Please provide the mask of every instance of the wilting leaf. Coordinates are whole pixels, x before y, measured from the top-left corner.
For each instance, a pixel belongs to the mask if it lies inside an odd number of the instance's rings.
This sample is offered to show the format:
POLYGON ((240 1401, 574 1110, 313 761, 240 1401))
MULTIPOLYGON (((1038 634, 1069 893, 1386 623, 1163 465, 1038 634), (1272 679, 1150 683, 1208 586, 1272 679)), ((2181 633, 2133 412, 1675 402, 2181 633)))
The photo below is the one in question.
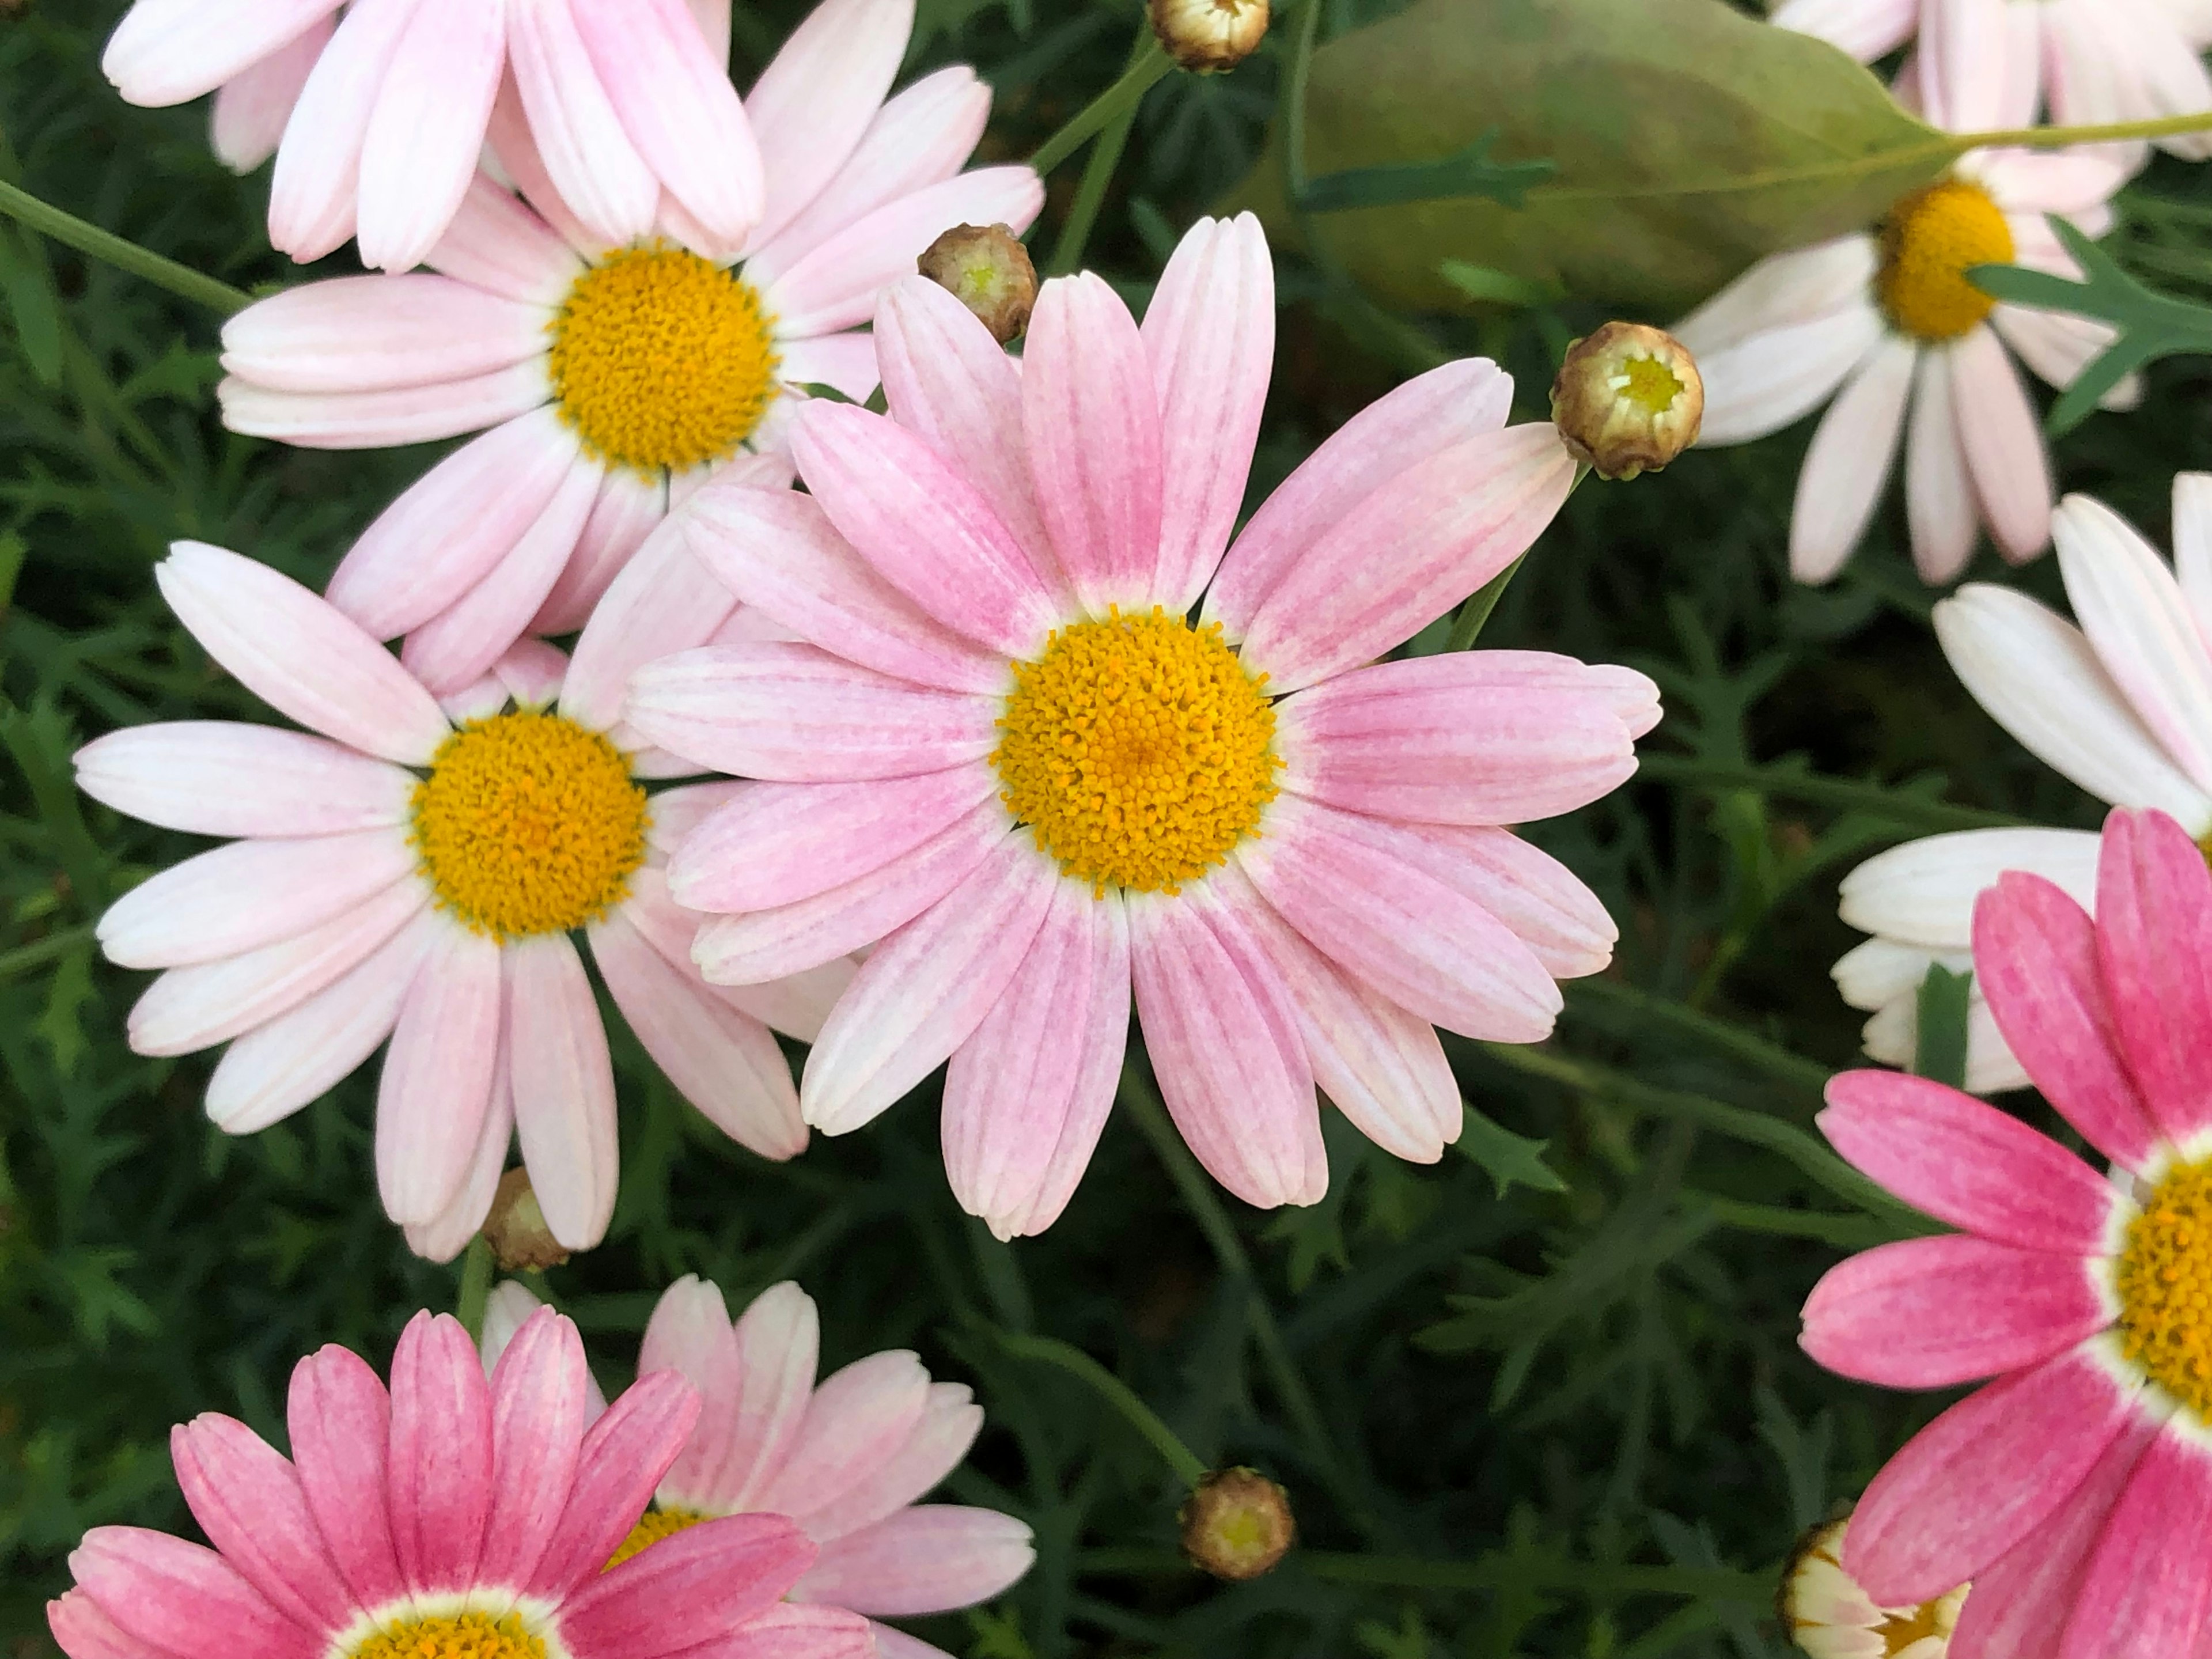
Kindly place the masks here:
MULTIPOLYGON (((1688 307, 1762 255, 1868 226, 1898 197, 1940 176, 1960 146, 1904 112, 1873 75, 1826 43, 1751 20, 1717 0, 1419 0, 1405 12, 1325 45, 1315 53, 1307 102, 1307 173, 1315 179, 1361 169, 1409 169, 1462 162, 1491 131, 1486 166, 1551 161, 1556 171, 1528 185, 1519 208, 1476 195, 1307 215, 1305 226, 1356 278, 1384 300, 1418 308, 1465 310, 1484 302, 1442 274, 1448 259, 1490 269, 1536 286, 1666 312, 1688 307)), ((1298 239, 1284 194, 1279 124, 1270 149, 1237 193, 1283 242, 1298 239)))

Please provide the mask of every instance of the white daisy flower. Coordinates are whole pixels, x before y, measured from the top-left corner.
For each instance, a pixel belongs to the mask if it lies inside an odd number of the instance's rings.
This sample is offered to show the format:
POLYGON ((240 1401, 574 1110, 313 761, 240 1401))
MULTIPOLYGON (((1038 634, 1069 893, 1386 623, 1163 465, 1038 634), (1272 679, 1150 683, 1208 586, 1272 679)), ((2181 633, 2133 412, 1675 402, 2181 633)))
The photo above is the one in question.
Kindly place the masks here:
POLYGON ((1878 1606, 1841 1563, 1848 1522, 1839 1519, 1818 1528, 1807 1537, 1787 1569, 1778 1607, 1790 1639, 1814 1659, 1945 1659, 1969 1587, 1963 1585, 1932 1600, 1905 1607, 1878 1606))

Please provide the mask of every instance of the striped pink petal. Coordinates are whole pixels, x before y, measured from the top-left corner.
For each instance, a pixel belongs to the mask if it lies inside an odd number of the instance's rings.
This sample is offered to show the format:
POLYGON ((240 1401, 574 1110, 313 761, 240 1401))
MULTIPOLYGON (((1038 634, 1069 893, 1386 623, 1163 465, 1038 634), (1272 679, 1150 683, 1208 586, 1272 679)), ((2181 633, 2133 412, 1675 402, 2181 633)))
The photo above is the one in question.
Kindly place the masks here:
POLYGON ((757 243, 771 238, 816 198, 852 155, 888 94, 906 50, 915 15, 914 0, 823 0, 798 25, 744 100, 745 113, 759 148, 765 183, 764 205, 750 234, 757 243))
POLYGON ((611 583, 578 640, 562 693, 562 713, 593 730, 610 730, 621 720, 632 676, 649 661, 706 644, 736 607, 731 594, 692 554, 682 523, 663 520, 611 583))
POLYGON ((181 1492, 198 1523, 224 1559, 278 1611, 307 1632, 319 1633, 342 1629, 355 1614, 352 1596, 325 1549, 293 1466, 245 1425, 221 1413, 207 1413, 172 1430, 171 1453, 181 1492))
POLYGON ((389 1492, 394 1545, 409 1586, 418 1594, 471 1587, 493 1508, 493 1416, 490 1390, 472 1343, 458 1319, 426 1311, 416 1313, 401 1335, 392 1364, 389 1492))
POLYGON ((599 493, 580 533, 573 552, 537 615, 529 621, 529 632, 554 636, 576 632, 586 626, 605 593, 665 516, 665 491, 662 485, 618 467, 607 469, 601 480, 599 493))
POLYGON ((448 1203, 431 1219, 405 1225, 402 1231, 410 1249, 422 1260, 442 1263, 453 1261, 473 1241, 489 1218, 514 1140, 514 1106, 510 1070, 503 1050, 496 1063, 489 1097, 475 1147, 470 1155, 463 1177, 448 1203))
POLYGON ((542 934, 505 945, 506 1022, 521 1152, 550 1231, 570 1250, 591 1248, 601 1239, 613 1212, 617 1172, 616 1101, 611 1058, 597 1003, 576 949, 565 934, 542 934))
POLYGON ((307 79, 279 147, 271 182, 268 227, 271 244, 301 264, 320 258, 342 246, 355 233, 356 194, 365 136, 386 76, 422 0, 356 0, 347 10, 335 33, 307 79))
POLYGON ((2173 1142, 2185 1145, 2212 1121, 2212 874, 2192 839, 2163 812, 2115 810, 2107 819, 2099 866, 2096 927, 2097 960, 2118 1047, 2153 1117, 2173 1142))
POLYGON ((514 1585, 526 1583, 553 1535, 569 1498, 591 1403, 592 1377, 575 1325, 549 1309, 541 1309, 517 1331, 497 1361, 490 1379, 491 1503, 476 1577, 489 1585, 514 1585))
POLYGON ((510 0, 509 53, 514 101, 503 92, 490 124, 495 150, 507 172, 543 216, 592 252, 626 245, 651 230, 660 197, 659 180, 632 141, 591 58, 569 0, 510 0), (577 222, 568 227, 554 216, 556 208, 577 222))
POLYGON ((489 295, 524 304, 538 313, 541 325, 550 320, 546 313, 561 304, 585 265, 574 249, 512 191, 480 170, 472 179, 459 209, 425 262, 432 270, 489 295))
POLYGON ((414 870, 416 856, 401 834, 382 828, 299 840, 250 840, 217 848, 156 874, 111 906, 100 920, 98 935, 107 958, 125 967, 163 968, 219 959, 296 936, 368 900, 414 870))
POLYGON ((933 1382, 929 1386, 922 1413, 905 1443, 880 1459, 855 1482, 834 1497, 801 1509, 797 1516, 810 1537, 821 1545, 867 1527, 916 1501, 945 1478, 963 1459, 982 1427, 983 1413, 966 1384, 933 1382))
POLYGON ((344 834, 407 823, 416 781, 409 772, 324 738, 280 729, 231 722, 191 721, 154 724, 111 732, 79 750, 73 758, 77 786, 93 799, 137 818, 172 829, 214 836, 307 836, 344 834))
POLYGON ((839 1539, 822 1551, 821 1558, 792 1592, 799 1599, 831 1603, 862 1613, 888 1616, 915 1616, 971 1605, 994 1597, 1020 1578, 1036 1559, 1028 1525, 997 1510, 951 1505, 920 1505, 901 1510, 866 1529, 839 1539))
POLYGON ((293 1370, 288 1394, 287 1425, 293 1459, 308 1508, 334 1563, 361 1606, 386 1605, 406 1589, 392 1534, 386 1465, 391 1402, 384 1383, 363 1360, 347 1349, 331 1344, 301 1359, 293 1370))
POLYGON ((467 1175, 489 1104, 500 1045, 501 948, 496 940, 449 922, 428 955, 404 997, 380 1079, 374 1133, 378 1185, 387 1214, 402 1224, 429 1221, 449 1204, 467 1175))
POLYGON ((453 437, 491 427, 544 405, 549 396, 544 364, 533 358, 510 367, 419 386, 325 392, 277 392, 232 376, 217 386, 224 423, 230 430, 313 448, 380 448, 453 437))
POLYGON ((398 272, 418 264, 433 250, 457 211, 475 173, 506 58, 506 0, 439 0, 417 9, 392 57, 363 135, 358 189, 358 246, 363 264, 398 272))
POLYGON ((326 15, 288 42, 226 82, 217 89, 210 120, 210 146, 230 170, 241 174, 254 171, 274 154, 307 77, 333 34, 336 19, 326 15))
POLYGON ((653 1492, 685 1443, 700 1413, 700 1395, 689 1382, 672 1370, 643 1375, 592 1425, 580 1448, 569 1501, 524 1590, 548 1600, 559 1600, 574 1587, 595 1579, 646 1509, 653 1492))
POLYGON ((720 1403, 732 1417, 728 1447, 714 1472, 713 1489, 732 1510, 757 1506, 761 1494, 783 1466, 809 1407, 817 1370, 820 1322, 814 1304, 796 1285, 787 1280, 758 1294, 734 1323, 740 1386, 735 1396, 720 1403))
POLYGON ((707 1513, 731 1512, 711 1485, 718 1467, 731 1454, 738 1421, 738 1405, 745 1378, 730 1316, 719 1286, 688 1273, 670 1285, 656 1304, 641 1340, 637 1361, 641 1375, 665 1369, 679 1372, 701 1393, 702 1412, 698 1425, 661 1482, 658 1501, 707 1513))
POLYGON ((560 1608, 562 1641, 579 1655, 672 1654, 702 1648, 712 1652, 720 1639, 771 1610, 816 1559, 816 1548, 791 1521, 779 1514, 751 1514, 710 1519, 682 1530, 580 1586, 560 1608))
POLYGON ((893 1350, 872 1353, 835 1371, 815 1388, 774 1476, 751 1497, 754 1507, 805 1517, 835 1504, 868 1480, 911 1440, 927 1416, 931 1386, 928 1374, 913 1352, 893 1350))
POLYGON ((2057 1650, 2059 1659, 2158 1659, 2197 1650, 2212 1581, 2205 1540, 2212 1534, 2212 1453, 2193 1425, 2173 1422, 2151 1442, 2130 1473, 2094 1549, 2057 1650))
POLYGON ((78 1586, 124 1633, 177 1659, 309 1659, 321 1646, 313 1635, 284 1619, 221 1554, 181 1539, 137 1528, 105 1526, 91 1528, 68 1560, 78 1586))

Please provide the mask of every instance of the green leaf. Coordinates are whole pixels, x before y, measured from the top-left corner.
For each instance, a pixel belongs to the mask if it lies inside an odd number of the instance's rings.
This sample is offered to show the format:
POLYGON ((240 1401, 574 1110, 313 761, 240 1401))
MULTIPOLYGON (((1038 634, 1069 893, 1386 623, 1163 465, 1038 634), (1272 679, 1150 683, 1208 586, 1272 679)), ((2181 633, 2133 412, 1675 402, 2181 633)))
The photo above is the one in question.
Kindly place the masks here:
POLYGON ((1310 179, 1298 202, 1306 213, 1324 213, 1456 198, 1482 197, 1519 208, 1528 189, 1557 171, 1549 159, 1510 162, 1494 161, 1489 155, 1499 132, 1492 126, 1458 152, 1440 161, 1351 168, 1310 179))
POLYGON ((1965 1086, 1967 1050, 1967 1024, 1972 973, 1954 973, 1937 963, 1931 963, 1917 993, 1917 1035, 1913 1073, 1960 1089, 1965 1086))
POLYGON ((1464 1128, 1456 1146, 1490 1176, 1498 1197, 1503 1198, 1516 1182, 1539 1191, 1564 1191, 1566 1184, 1540 1158, 1549 1143, 1524 1138, 1503 1127, 1471 1104, 1463 1104, 1464 1128))
POLYGON ((1556 284, 1534 282, 1490 267, 1474 264, 1461 259, 1445 259, 1439 267, 1442 276, 1469 298, 1481 302, 1505 304, 1526 310, 1554 305, 1567 296, 1564 289, 1556 284))
POLYGON ((1464 167, 1472 150, 1493 167, 1550 162, 1556 171, 1528 184, 1517 208, 1476 193, 1349 208, 1298 222, 1285 197, 1280 131, 1234 199, 1257 210, 1279 243, 1298 243, 1302 229, 1373 294, 1401 307, 1468 311, 1484 302, 1442 273, 1449 258, 1583 297, 1667 310, 1689 307, 1763 255, 1866 227, 1899 198, 1942 175, 1960 146, 1905 112, 1871 73, 1826 43, 1754 21, 1714 0, 1418 0, 1403 12, 1323 45, 1313 56, 1305 113, 1310 175, 1464 167))
POLYGON ((1979 265, 1968 270, 1968 278, 1989 295, 2005 302, 2071 313, 2110 323, 2118 331, 2117 338, 2066 387, 2047 416, 2046 427, 2052 436, 2062 435, 2078 425, 2125 376, 2158 359, 2176 355, 2212 353, 2212 307, 2161 294, 2138 283, 2085 234, 2057 215, 2046 220, 2083 271, 2087 280, 2079 283, 2045 271, 2006 265, 1979 265))
POLYGON ((0 292, 4 294, 21 347, 40 383, 49 387, 60 384, 63 359, 63 344, 58 299, 40 248, 11 225, 0 223, 0 292))

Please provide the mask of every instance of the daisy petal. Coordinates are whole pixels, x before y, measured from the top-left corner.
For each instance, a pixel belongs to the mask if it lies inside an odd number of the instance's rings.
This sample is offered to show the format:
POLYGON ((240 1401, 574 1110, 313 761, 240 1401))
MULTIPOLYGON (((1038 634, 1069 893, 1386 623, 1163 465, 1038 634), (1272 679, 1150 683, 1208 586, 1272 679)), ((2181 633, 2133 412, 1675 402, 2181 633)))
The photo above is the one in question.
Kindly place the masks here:
POLYGON ((2132 1470, 2094 1547, 2058 1648, 2058 1659, 2157 1659, 2196 1650, 2212 1581, 2205 1571, 2204 1539, 2212 1529, 2212 1455, 2197 1433, 2176 1422, 2152 1440, 2132 1470))
POLYGON ((647 1642, 673 1654, 700 1648, 716 1651, 720 1638, 770 1611, 816 1559, 816 1547, 783 1515, 750 1514, 708 1519, 674 1534, 580 1586, 560 1607, 563 1640, 579 1653, 635 1653, 647 1642))
POLYGON ((2197 844, 2165 814, 2114 811, 2107 820, 2099 872, 2095 936, 2098 968, 2114 1034, 2143 1100, 2170 1140, 2185 1147, 2212 1123, 2212 876, 2197 844))
POLYGON ((2047 452, 2033 404, 1994 331, 1982 325, 1950 348, 1953 399, 1960 438, 1982 512, 2002 554, 2014 563, 2023 562, 2049 546, 2053 493, 2047 452))
MULTIPOLYGON (((274 154, 307 77, 332 36, 336 20, 326 15, 291 40, 224 82, 216 92, 210 124, 210 144, 220 160, 234 172, 243 175, 257 169, 274 154)), ((321 0, 310 0, 318 8, 321 0)))
POLYGON ((932 1382, 922 1416, 911 1436, 896 1451, 879 1461, 833 1501, 805 1509, 799 1517, 811 1538, 825 1546, 838 1538, 865 1528, 912 1504, 944 1480, 960 1462, 981 1431, 984 1415, 966 1384, 932 1382))
MULTIPOLYGON (((457 212, 425 262, 434 270, 482 292, 524 304, 536 312, 542 327, 586 266, 573 249, 511 191, 495 181, 488 173, 476 173, 457 212)), ((545 343, 542 331, 538 343, 542 349, 545 343)))
POLYGON ((771 238, 816 198, 850 157, 888 94, 907 48, 915 15, 914 0, 824 0, 796 27, 744 100, 744 112, 758 146, 765 182, 764 205, 750 234, 757 243, 771 238))
POLYGON ((1816 429, 1798 480, 1791 526, 1790 568, 1800 582, 1818 584, 1830 580, 1858 544, 1881 495, 1899 444, 1917 350, 1913 342, 1893 337, 1885 338, 1863 359, 1816 429))
POLYGON ((1933 951, 1964 951, 1970 948, 1974 904, 2006 870, 2018 870, 2041 876, 2086 907, 2094 900, 2100 841, 2094 832, 2034 829, 1997 829, 1942 833, 1894 847, 1855 867, 1840 884, 1839 916, 1848 926, 1880 938, 1933 951))
POLYGON ((510 0, 509 49, 515 115, 525 117, 501 131, 501 109, 495 110, 491 131, 497 156, 543 215, 556 202, 572 211, 596 249, 625 246, 651 230, 660 195, 659 181, 632 142, 594 67, 568 0, 510 0))
POLYGON ((829 1546, 792 1593, 803 1601, 817 1600, 856 1612, 886 1616, 915 1616, 964 1607, 989 1600, 1019 1579, 1035 1560, 1030 1529, 1024 1522, 995 1510, 951 1505, 921 1505, 906 1509, 829 1546))
POLYGON ((895 1350, 872 1353, 836 1371, 815 1389, 775 1475, 753 1498, 758 1507, 805 1519, 817 1510, 836 1504, 897 1453, 921 1426, 929 1404, 930 1382, 927 1371, 910 1351, 895 1350))
POLYGON ((342 1346, 329 1345, 298 1361, 289 1381, 286 1423, 295 1465, 316 1528, 336 1566, 362 1606, 381 1606, 406 1593, 391 1531, 386 1464, 391 1403, 384 1384, 364 1360, 342 1346))
POLYGON ((665 519, 645 539, 632 559, 612 580, 579 640, 563 685, 559 705, 563 714, 595 731, 609 731, 621 720, 632 678, 646 663, 704 645, 731 616, 737 605, 726 589, 692 553, 682 522, 665 519))
POLYGON ((416 867, 416 855, 401 834, 382 828, 301 840, 252 840, 218 848, 160 872, 119 899, 100 918, 97 931, 105 955, 122 967, 164 968, 216 960, 276 943, 319 926, 403 878, 416 867))
POLYGON ((542 1308, 522 1325, 497 1359, 490 1378, 493 1496, 477 1575, 483 1583, 513 1586, 527 1581, 551 1538, 570 1494, 591 1403, 592 1379, 580 1336, 573 1322, 542 1308))
POLYGON ((392 57, 364 131, 358 188, 358 245, 362 264, 398 272, 416 264, 433 250, 457 211, 475 173, 507 55, 506 0, 443 0, 417 8, 392 57))
MULTIPOLYGON (((365 137, 376 100, 403 38, 422 0, 359 0, 350 6, 305 82, 278 149, 270 185, 268 228, 271 244, 301 264, 337 251, 355 232, 356 193, 365 137)), ((228 9, 200 11, 210 21, 227 15, 228 9)))
POLYGON ((544 934, 505 945, 506 1013, 520 1147, 548 1229, 569 1250, 589 1249, 604 1237, 615 1202, 618 1158, 614 1083, 606 1040, 597 1003, 575 947, 563 934, 544 934))
POLYGON ((1923 580, 1932 586, 1947 585, 1959 575, 1971 558, 1978 532, 1978 505, 1954 410, 1949 352, 1930 349, 1921 354, 1915 378, 1906 441, 1906 486, 1908 526, 1915 565, 1923 580))
POLYGON ((172 1430, 171 1449, 180 1490, 196 1520, 225 1559, 276 1609, 305 1631, 340 1629, 355 1615, 351 1595, 325 1549, 293 1466, 242 1423, 217 1413, 205 1413, 172 1430))
POLYGON ((338 0, 142 0, 130 7, 104 48, 100 68, 128 102, 144 106, 163 106, 188 101, 229 83, 328 18, 338 0))
POLYGON ((176 1659, 218 1659, 226 1653, 240 1659, 309 1659, 319 1644, 279 1613, 217 1553, 167 1534, 132 1527, 100 1526, 88 1530, 67 1562, 78 1587, 118 1630, 176 1659))
POLYGON ((387 1214, 402 1224, 427 1222, 448 1206, 468 1173, 489 1103, 501 1042, 501 945, 493 939, 448 924, 429 952, 404 996, 380 1078, 376 1114, 375 1152, 379 1188, 387 1214))
POLYGON ((493 1427, 490 1389, 473 1344, 457 1318, 423 1310, 414 1316, 402 1334, 392 1359, 389 1492, 394 1544, 409 1586, 419 1594, 465 1589, 473 1585, 487 1522, 493 1508, 493 1427))
POLYGON ((469 377, 421 386, 313 393, 274 391, 232 376, 216 387, 224 423, 230 430, 311 448, 380 448, 453 437, 489 428, 544 405, 549 397, 543 363, 534 359, 469 377))
POLYGON ((698 1390, 676 1371, 662 1370, 643 1376, 616 1400, 585 1435, 569 1500, 524 1593, 559 1603, 578 1584, 602 1581, 605 1564, 641 1516, 654 1490, 684 1445, 701 1413, 698 1390))

